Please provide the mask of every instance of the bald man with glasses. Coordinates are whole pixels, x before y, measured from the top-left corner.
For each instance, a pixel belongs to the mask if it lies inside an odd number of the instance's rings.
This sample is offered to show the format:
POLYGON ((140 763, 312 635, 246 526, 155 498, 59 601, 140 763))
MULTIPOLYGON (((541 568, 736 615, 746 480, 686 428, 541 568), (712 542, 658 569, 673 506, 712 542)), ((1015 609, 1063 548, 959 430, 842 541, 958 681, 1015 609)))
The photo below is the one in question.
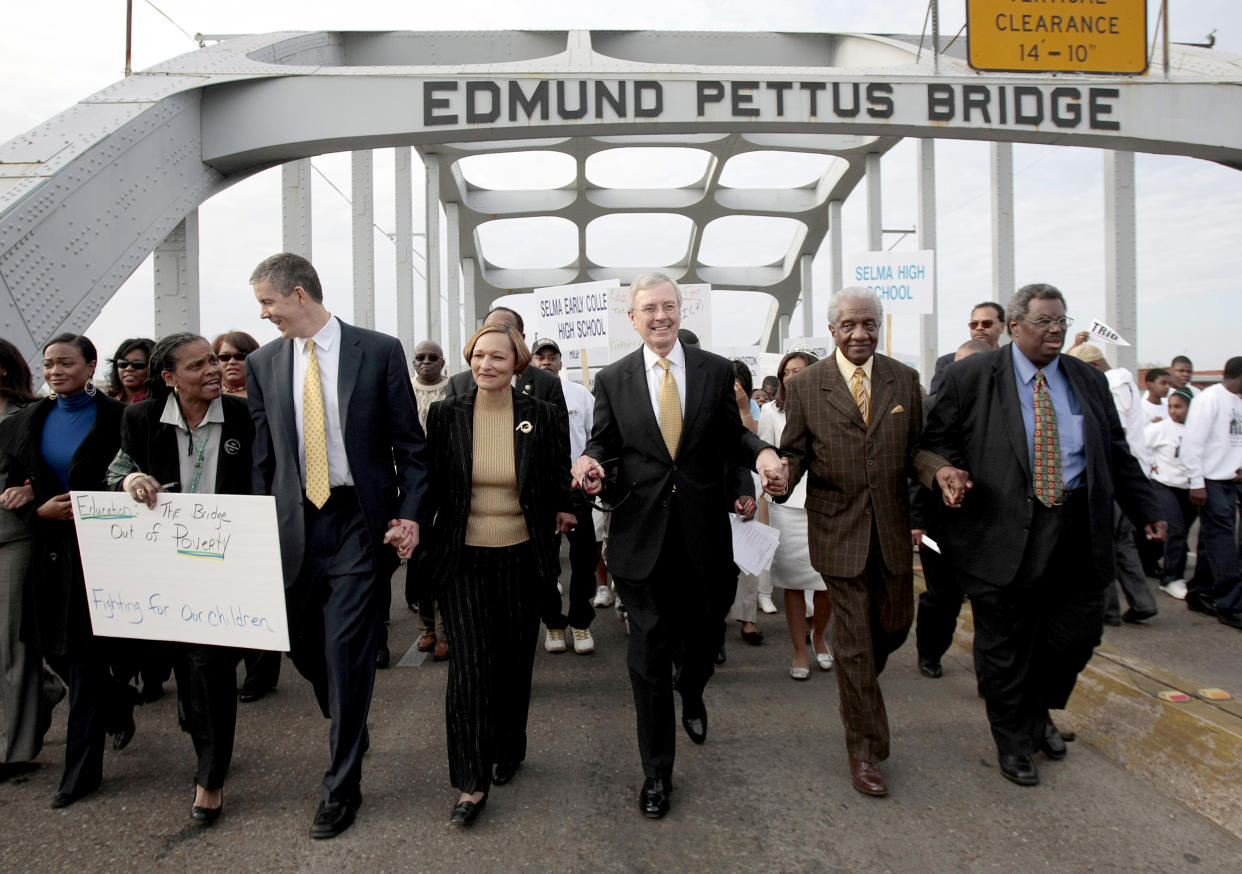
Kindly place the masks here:
MULTIPOLYGON (((989 300, 975 305, 971 312, 968 328, 971 340, 982 341, 992 350, 999 348, 1000 339, 1005 331, 1005 311, 1001 304, 989 300)), ((936 362, 933 376, 928 395, 935 396, 943 383, 944 373, 947 367, 954 362, 957 352, 954 351, 939 357, 936 362)))

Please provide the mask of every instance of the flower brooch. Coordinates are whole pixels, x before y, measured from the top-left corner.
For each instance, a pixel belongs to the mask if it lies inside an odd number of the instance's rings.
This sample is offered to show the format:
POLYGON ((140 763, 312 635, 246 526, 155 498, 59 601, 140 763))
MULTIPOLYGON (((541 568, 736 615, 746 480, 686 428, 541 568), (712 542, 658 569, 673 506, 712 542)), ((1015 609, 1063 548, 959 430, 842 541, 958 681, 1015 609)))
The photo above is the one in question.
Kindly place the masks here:
POLYGON ((524 420, 516 426, 516 430, 524 434, 530 434, 533 430, 533 426, 531 422, 527 420, 524 420))

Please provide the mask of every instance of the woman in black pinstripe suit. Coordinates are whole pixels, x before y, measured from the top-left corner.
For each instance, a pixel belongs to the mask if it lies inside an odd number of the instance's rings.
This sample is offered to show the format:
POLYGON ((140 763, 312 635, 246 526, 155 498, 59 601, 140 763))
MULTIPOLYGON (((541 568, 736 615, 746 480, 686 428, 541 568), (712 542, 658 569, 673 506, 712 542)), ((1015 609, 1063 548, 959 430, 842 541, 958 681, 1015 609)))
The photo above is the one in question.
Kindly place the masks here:
POLYGON ((451 646, 446 708, 450 778, 461 794, 450 819, 453 824, 469 825, 485 804, 490 785, 509 783, 525 755, 527 714, 539 620, 540 588, 559 574, 556 534, 571 530, 576 521, 570 512, 568 450, 552 406, 513 389, 512 376, 526 367, 531 356, 520 334, 506 325, 488 325, 476 332, 464 349, 478 388, 432 405, 427 422, 431 478, 429 498, 436 514, 430 539, 430 563, 451 646))

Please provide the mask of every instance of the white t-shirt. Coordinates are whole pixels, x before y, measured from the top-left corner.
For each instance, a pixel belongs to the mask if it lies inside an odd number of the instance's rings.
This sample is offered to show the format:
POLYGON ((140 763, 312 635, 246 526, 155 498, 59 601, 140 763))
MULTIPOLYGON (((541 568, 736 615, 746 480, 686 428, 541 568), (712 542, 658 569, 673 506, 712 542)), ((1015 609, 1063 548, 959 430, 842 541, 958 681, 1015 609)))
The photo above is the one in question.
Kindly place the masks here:
POLYGON ((1142 402, 1143 415, 1145 421, 1148 425, 1154 421, 1168 419, 1168 412, 1167 407, 1164 403, 1158 404, 1153 404, 1145 396, 1142 402))
POLYGON ((593 426, 594 397, 592 393, 583 386, 562 377, 561 381, 568 409, 569 425, 570 461, 571 465, 582 453, 593 426))
POLYGON ((1205 480, 1228 481, 1233 479, 1238 469, 1242 468, 1242 398, 1229 391, 1220 383, 1207 388, 1190 405, 1182 446, 1181 457, 1189 472, 1191 488, 1203 488, 1205 480))
POLYGON ((1106 377, 1120 421, 1125 431, 1131 452, 1146 471, 1148 462, 1146 447, 1143 439, 1144 429, 1150 420, 1144 417, 1141 394, 1131 372, 1127 368, 1117 367, 1104 372, 1106 377))
POLYGON ((1171 488, 1188 489, 1190 482, 1190 475, 1181 457, 1181 446, 1185 431, 1185 425, 1177 423, 1169 418, 1148 425, 1145 431, 1145 439, 1151 465, 1151 478, 1171 488))

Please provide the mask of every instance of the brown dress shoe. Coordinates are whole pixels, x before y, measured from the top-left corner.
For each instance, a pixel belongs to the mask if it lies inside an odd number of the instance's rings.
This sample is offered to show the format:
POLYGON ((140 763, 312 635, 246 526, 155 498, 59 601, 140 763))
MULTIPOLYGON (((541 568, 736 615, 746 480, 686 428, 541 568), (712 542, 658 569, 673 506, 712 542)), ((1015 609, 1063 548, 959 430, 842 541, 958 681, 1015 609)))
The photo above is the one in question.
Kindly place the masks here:
POLYGON ((856 790, 864 794, 879 797, 887 795, 888 790, 877 763, 860 761, 850 756, 850 767, 853 785, 856 790))
POLYGON ((433 661, 446 661, 449 657, 449 646, 447 640, 437 640, 433 654, 433 661))
POLYGON ((417 644, 417 650, 421 652, 428 652, 433 650, 436 645, 437 640, 434 634, 424 634, 419 637, 417 644))

